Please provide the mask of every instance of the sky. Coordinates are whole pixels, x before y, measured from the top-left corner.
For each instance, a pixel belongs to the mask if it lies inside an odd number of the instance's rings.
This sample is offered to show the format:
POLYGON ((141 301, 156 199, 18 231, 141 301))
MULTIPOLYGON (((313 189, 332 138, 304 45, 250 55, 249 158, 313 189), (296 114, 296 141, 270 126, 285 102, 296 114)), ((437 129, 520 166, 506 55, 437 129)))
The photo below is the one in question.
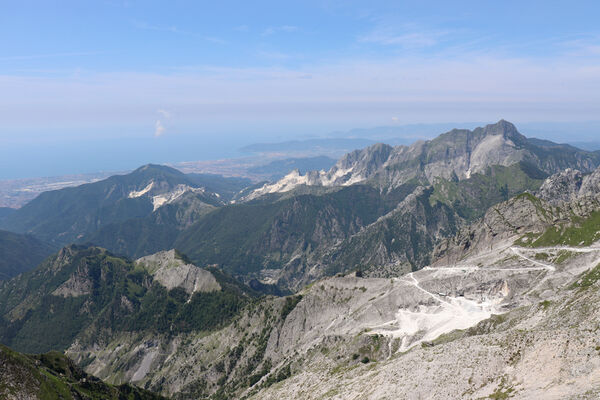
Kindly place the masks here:
POLYGON ((145 161, 179 161, 235 156, 237 148, 248 143, 324 136, 334 131, 404 124, 484 121, 493 122, 503 118, 516 123, 560 123, 556 137, 590 142, 600 133, 592 129, 569 132, 569 123, 583 124, 600 120, 600 1, 310 1, 0 1, 0 166, 0 177, 91 171, 145 161))

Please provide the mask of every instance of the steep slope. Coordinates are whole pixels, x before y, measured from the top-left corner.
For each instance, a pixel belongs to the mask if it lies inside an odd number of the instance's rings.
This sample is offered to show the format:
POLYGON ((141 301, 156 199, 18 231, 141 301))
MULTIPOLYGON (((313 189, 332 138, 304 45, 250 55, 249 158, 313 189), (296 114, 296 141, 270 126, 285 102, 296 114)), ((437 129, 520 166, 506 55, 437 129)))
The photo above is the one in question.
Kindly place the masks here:
POLYGON ((415 179, 424 184, 433 184, 436 177, 448 180, 460 180, 469 178, 472 174, 485 172, 487 168, 497 165, 507 167, 520 162, 527 164, 547 174, 553 174, 567 168, 575 168, 588 173, 600 164, 600 153, 584 151, 568 145, 562 145, 535 139, 529 139, 519 133, 514 125, 506 121, 502 120, 497 123, 473 130, 453 130, 429 141, 417 142, 410 146, 398 146, 394 147, 378 144, 365 149, 349 153, 327 172, 309 172, 304 175, 293 173, 272 184, 267 184, 245 197, 250 200, 269 193, 289 191, 300 185, 325 186, 342 186, 360 182, 367 182, 385 190, 393 188, 415 179))
POLYGON ((149 267, 153 260, 145 259, 136 264, 113 255, 98 247, 68 246, 50 258, 36 269, 4 283, 0 288, 0 341, 20 351, 37 352, 52 350, 63 350, 77 340, 92 342, 102 342, 121 332, 182 332, 214 330, 229 320, 255 295, 253 291, 243 287, 218 271, 210 272, 191 265, 174 252, 157 255, 155 262, 159 266, 149 267))
POLYGON ((76 400, 82 399, 125 400, 156 400, 165 399, 161 396, 129 385, 114 386, 107 384, 87 374, 79 367, 61 353, 53 352, 37 355, 27 355, 18 353, 0 344, 0 398, 8 400, 30 399, 34 400, 53 399, 76 400))
POLYGON ((50 245, 44 243, 29 235, 22 235, 0 230, 0 281, 9 279, 19 274, 30 270, 35 267, 54 251, 50 245))
POLYGON ((91 243, 107 249, 118 254, 123 254, 135 258, 154 253, 159 251, 173 248, 175 241, 180 233, 204 216, 217 209, 215 203, 202 194, 192 192, 188 192, 144 217, 128 219, 124 221, 107 224, 96 231, 81 238, 78 242, 85 243, 91 243))
POLYGON ((454 234, 464 223, 481 217, 491 206, 527 190, 535 190, 541 185, 544 174, 526 165, 519 163, 509 167, 496 166, 488 168, 484 173, 475 173, 470 178, 459 181, 449 181, 437 178, 433 186, 426 188, 421 187, 401 202, 390 212, 342 242, 331 247, 323 258, 323 263, 330 273, 357 269, 369 276, 394 276, 421 268, 431 262, 430 252, 439 241, 454 234))
POLYGON ((357 232, 364 226, 373 222, 380 216, 388 212, 408 194, 414 190, 415 185, 406 185, 382 197, 379 191, 369 186, 357 185, 321 195, 299 195, 273 202, 259 202, 231 205, 223 207, 201 219, 183 232, 177 239, 174 246, 189 256, 193 261, 219 264, 227 271, 239 276, 267 278, 267 282, 274 283, 268 277, 269 271, 275 272, 294 260, 300 261, 323 250, 357 232))
POLYGON ((600 224, 592 222, 600 203, 591 199, 589 193, 557 208, 528 194, 518 196, 493 208, 484 218, 457 235, 458 240, 446 245, 446 253, 460 256, 439 258, 435 265, 388 283, 385 290, 377 290, 375 283, 386 284, 383 280, 338 278, 325 281, 320 288, 327 293, 327 286, 338 287, 332 293, 341 295, 343 311, 329 314, 325 309, 332 303, 323 299, 305 304, 311 296, 307 292, 289 318, 299 317, 288 338, 280 331, 278 342, 296 343, 303 334, 320 343, 294 361, 287 361, 291 367, 290 376, 282 383, 269 383, 268 378, 250 392, 256 399, 379 398, 445 398, 596 399, 600 393, 600 354, 597 350, 598 310, 594 305, 600 300, 600 248, 596 239, 600 224), (371 342, 363 341, 359 349, 338 336, 340 327, 351 332, 371 336, 371 342), (353 293, 348 297, 338 289, 361 285, 361 292, 370 295, 367 305, 362 305, 357 294, 353 293), (399 283, 410 285, 430 301, 417 297, 406 288, 393 300, 394 286, 399 283), (293 315, 303 309, 304 316, 293 315), (547 236, 548 231, 561 234, 547 236), (571 244, 580 238, 587 240, 571 244), (322 335, 331 339, 317 339, 322 335))
POLYGON ((319 398, 342 399, 353 398, 376 399, 388 398, 441 399, 455 398, 472 399, 596 399, 600 394, 600 355, 597 350, 598 308, 593 306, 600 301, 599 271, 597 267, 582 275, 572 284, 557 290, 555 297, 523 306, 505 314, 495 315, 470 328, 453 331, 405 352, 388 353, 375 359, 363 350, 355 359, 366 360, 364 364, 353 361, 354 356, 349 354, 339 360, 340 343, 333 341, 308 353, 301 364, 293 364, 291 376, 283 382, 267 386, 251 397, 257 399, 315 399, 319 398))
POLYGON ((519 234, 519 245, 531 247, 556 246, 561 245, 570 246, 589 245, 600 238, 600 167, 584 177, 580 172, 568 169, 552 176, 545 180, 536 194, 523 193, 507 201, 491 207, 480 220, 462 229, 454 236, 441 241, 433 252, 433 259, 442 263, 455 262, 491 247, 495 241, 519 234))
POLYGON ((461 225, 482 216, 489 207, 523 191, 539 189, 546 174, 532 166, 524 163, 518 163, 508 167, 494 166, 461 181, 437 178, 433 186, 424 187, 413 181, 388 192, 382 192, 370 185, 357 184, 320 193, 302 194, 298 187, 292 195, 276 194, 253 201, 224 207, 200 220, 181 233, 173 247, 180 249, 194 260, 220 264, 225 269, 243 279, 256 278, 295 290, 323 276, 355 269, 368 270, 376 276, 394 275, 424 267, 429 261, 429 253, 440 239, 454 234, 461 225))
MULTIPOLYGON (((105 180, 89 184, 43 193, 35 199, 3 220, 0 226, 15 232, 32 234, 41 239, 59 246, 73 242, 84 235, 89 234, 110 223, 148 215, 160 207, 173 201, 188 191, 204 193, 204 191, 185 175, 177 170, 165 166, 147 165, 129 174, 113 176, 105 180)), ((207 203, 217 204, 220 200, 209 194, 205 194, 207 203)))

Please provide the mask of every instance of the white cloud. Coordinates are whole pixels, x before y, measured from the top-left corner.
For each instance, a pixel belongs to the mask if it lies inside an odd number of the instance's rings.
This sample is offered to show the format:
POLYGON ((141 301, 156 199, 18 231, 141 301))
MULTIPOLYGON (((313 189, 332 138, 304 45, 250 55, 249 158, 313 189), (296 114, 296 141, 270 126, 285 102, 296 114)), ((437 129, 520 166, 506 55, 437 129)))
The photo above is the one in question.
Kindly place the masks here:
POLYGON ((159 137, 163 135, 166 131, 166 126, 167 122, 171 119, 173 115, 170 111, 163 109, 158 109, 157 112, 160 116, 160 119, 156 120, 154 136, 159 137))
POLYGON ((170 111, 162 109, 158 109, 157 111, 158 115, 159 113, 163 118, 170 119, 172 115, 170 111))
POLYGON ((165 128, 160 120, 157 120, 155 124, 155 130, 154 135, 155 137, 159 137, 163 135, 165 132, 165 128))

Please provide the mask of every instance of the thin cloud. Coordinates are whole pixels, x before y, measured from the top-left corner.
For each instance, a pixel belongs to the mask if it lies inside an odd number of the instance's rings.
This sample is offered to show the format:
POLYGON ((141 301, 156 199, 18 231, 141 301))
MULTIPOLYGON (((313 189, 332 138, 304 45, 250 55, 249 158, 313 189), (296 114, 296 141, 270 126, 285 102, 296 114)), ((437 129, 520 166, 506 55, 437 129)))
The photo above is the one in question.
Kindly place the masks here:
POLYGON ((359 37, 357 41, 365 43, 373 43, 391 46, 391 45, 400 46, 406 48, 421 48, 434 46, 440 42, 443 37, 447 35, 447 32, 435 31, 420 31, 416 30, 410 31, 397 31, 392 28, 380 28, 375 29, 369 33, 359 37))
POLYGON ((135 73, 85 74, 80 78, 61 76, 0 75, 0 84, 4 95, 0 100, 0 118, 7 127, 29 126, 31 130, 41 125, 59 128, 67 124, 93 128, 109 120, 125 125, 144 127, 144 135, 170 135, 172 121, 161 111, 177 110, 178 133, 201 126, 208 127, 246 129, 250 126, 262 129, 276 122, 289 126, 309 120, 318 123, 389 123, 391 117, 397 117, 403 123, 452 120, 492 120, 503 115, 506 119, 537 120, 596 120, 600 101, 600 67, 595 58, 566 56, 518 58, 469 52, 451 59, 434 54, 425 56, 418 54, 390 59, 337 59, 332 62, 294 67, 242 68, 200 67, 167 73, 135 73), (153 125, 148 133, 148 121, 153 125))
POLYGON ((69 57, 90 56, 104 54, 101 52, 65 52, 63 53, 58 53, 38 54, 30 55, 10 56, 0 57, 0 61, 11 61, 28 60, 39 59, 52 58, 69 57))
POLYGON ((227 41, 218 37, 202 35, 197 33, 181 29, 176 26, 167 26, 155 25, 151 24, 141 21, 133 21, 133 25, 138 29, 145 30, 170 33, 180 35, 194 37, 211 43, 220 44, 226 44, 227 41))
POLYGON ((568 40, 563 41, 558 44, 565 49, 568 54, 580 56, 600 56, 600 37, 593 36, 591 37, 587 37, 568 40))

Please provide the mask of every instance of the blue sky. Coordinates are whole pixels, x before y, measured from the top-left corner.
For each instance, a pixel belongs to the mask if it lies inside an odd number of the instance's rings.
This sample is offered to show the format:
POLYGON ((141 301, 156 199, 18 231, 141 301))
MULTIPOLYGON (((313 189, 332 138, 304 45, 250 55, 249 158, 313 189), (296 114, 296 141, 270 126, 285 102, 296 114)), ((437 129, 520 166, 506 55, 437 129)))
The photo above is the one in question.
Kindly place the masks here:
MULTIPOLYGON (((515 122, 580 122, 600 119, 600 3, 596 1, 284 1, 57 1, 18 1, 3 1, 0 19, 0 146, 14 155, 17 148, 68 143, 83 150, 96 140, 117 145, 144 140, 156 147, 164 143, 216 142, 223 144, 316 136, 343 129, 413 123, 511 120, 515 122)), ((579 139, 593 139, 593 132, 579 139)))

